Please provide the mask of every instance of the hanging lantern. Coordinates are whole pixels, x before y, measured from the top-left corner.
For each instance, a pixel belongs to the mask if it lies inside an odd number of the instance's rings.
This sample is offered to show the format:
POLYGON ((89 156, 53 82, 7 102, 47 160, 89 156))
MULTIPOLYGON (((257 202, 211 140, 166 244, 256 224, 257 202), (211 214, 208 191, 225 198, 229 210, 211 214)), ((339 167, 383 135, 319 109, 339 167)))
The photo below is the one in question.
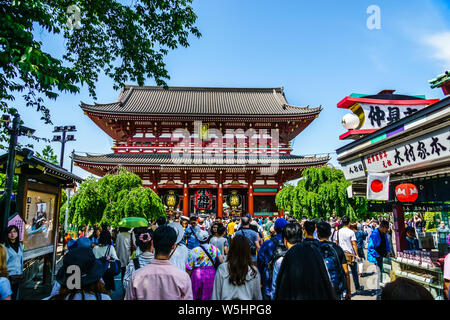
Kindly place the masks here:
POLYGON ((356 115, 352 113, 345 114, 342 120, 342 125, 348 130, 352 130, 356 129, 359 125, 360 124, 360 120, 357 115, 356 115))
POLYGON ((206 211, 207 210, 211 210, 212 204, 212 196, 211 192, 205 189, 199 189, 195 194, 195 203, 194 205, 196 209, 202 212, 206 211))
POLYGON ((417 200, 418 196, 418 191, 417 187, 413 184, 399 184, 395 189, 395 194, 397 198, 400 202, 413 202, 417 200))
POLYGON ((228 195, 226 199, 226 204, 227 202, 228 206, 232 208, 232 210, 237 210, 237 208, 241 205, 242 201, 242 199, 241 195, 239 195, 237 190, 233 190, 232 189, 231 194, 228 195))
POLYGON ((174 190, 169 190, 168 194, 165 195, 163 200, 165 205, 170 209, 168 210, 174 210, 177 205, 178 205, 179 201, 179 197, 175 192, 174 190))

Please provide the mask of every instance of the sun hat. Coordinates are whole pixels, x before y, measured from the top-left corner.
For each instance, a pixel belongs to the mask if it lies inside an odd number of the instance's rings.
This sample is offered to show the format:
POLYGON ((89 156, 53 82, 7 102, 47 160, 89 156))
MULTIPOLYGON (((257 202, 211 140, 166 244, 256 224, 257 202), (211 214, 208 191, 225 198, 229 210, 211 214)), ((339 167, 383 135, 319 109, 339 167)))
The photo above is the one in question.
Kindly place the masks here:
POLYGON ((202 229, 199 233, 198 231, 197 237, 200 242, 206 242, 208 240, 209 236, 208 232, 203 230, 202 229))
POLYGON ((79 266, 81 273, 81 287, 95 282, 101 279, 104 273, 104 268, 101 262, 95 258, 95 256, 91 248, 79 247, 70 251, 64 256, 63 260, 63 264, 56 275, 56 279, 61 285, 65 286, 67 282, 69 276, 74 275, 73 271, 68 273, 66 271, 69 266, 79 266))
POLYGON ((177 237, 176 244, 180 243, 183 240, 184 236, 184 232, 185 232, 183 227, 182 227, 180 223, 174 222, 169 224, 168 225, 168 226, 173 228, 176 232, 177 233, 177 237))

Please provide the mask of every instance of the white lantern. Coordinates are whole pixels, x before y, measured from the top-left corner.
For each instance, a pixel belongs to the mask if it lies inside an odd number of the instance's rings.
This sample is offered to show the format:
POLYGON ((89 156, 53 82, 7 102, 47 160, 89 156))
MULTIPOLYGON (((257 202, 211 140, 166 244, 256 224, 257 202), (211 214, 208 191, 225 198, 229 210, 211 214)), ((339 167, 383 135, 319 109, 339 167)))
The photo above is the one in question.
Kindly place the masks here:
POLYGON ((342 120, 342 124, 347 130, 351 130, 355 129, 359 126, 360 120, 357 115, 356 115, 352 113, 345 114, 342 120))

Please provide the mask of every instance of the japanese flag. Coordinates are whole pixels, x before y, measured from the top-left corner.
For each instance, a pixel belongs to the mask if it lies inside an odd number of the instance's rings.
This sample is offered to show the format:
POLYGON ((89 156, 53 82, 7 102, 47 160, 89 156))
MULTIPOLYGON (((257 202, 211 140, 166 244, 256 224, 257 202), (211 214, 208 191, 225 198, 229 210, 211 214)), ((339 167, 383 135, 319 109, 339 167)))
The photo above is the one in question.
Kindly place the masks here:
POLYGON ((385 200, 385 201, 389 200, 389 173, 368 173, 367 186, 367 199, 370 200, 385 200))

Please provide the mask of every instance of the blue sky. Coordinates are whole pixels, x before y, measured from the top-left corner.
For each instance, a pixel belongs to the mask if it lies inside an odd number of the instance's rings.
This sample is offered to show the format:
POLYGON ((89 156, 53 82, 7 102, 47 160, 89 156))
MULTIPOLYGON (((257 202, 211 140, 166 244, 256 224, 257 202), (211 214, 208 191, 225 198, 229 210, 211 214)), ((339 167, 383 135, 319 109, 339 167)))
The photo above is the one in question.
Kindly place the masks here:
MULTIPOLYGON (((407 1, 377 0, 348 0, 344 1, 326 0, 309 1, 301 0, 194 0, 193 7, 198 16, 197 24, 203 36, 199 39, 192 37, 188 48, 181 48, 171 52, 166 59, 167 66, 171 79, 167 82, 171 86, 284 87, 288 103, 299 106, 322 106, 323 110, 319 117, 295 139, 293 154, 302 155, 324 153, 331 153, 331 163, 337 165, 335 150, 350 141, 339 141, 338 136, 346 131, 341 124, 341 120, 346 111, 335 107, 340 100, 351 93, 361 93, 374 94, 384 89, 395 89, 402 94, 425 94, 427 98, 443 98, 442 90, 430 89, 428 81, 450 68, 450 3, 446 0, 411 0, 407 1), (381 30, 368 30, 366 22, 369 16, 366 11, 370 5, 378 5, 381 11, 381 30)), ((112 139, 96 126, 79 108, 80 101, 93 103, 85 87, 78 95, 61 94, 57 101, 48 102, 54 125, 76 125, 79 131, 75 133, 77 141, 66 144, 65 168, 69 168, 69 154, 71 150, 95 153, 111 153, 112 139)), ((20 106, 22 100, 18 96, 16 105, 26 125, 35 129, 38 136, 52 138, 53 125, 45 125, 36 111, 20 106)), ((119 92, 112 89, 112 80, 102 77, 97 84, 98 104, 116 101, 119 92)), ((36 35, 44 44, 44 49, 61 56, 64 46, 64 41, 49 35, 42 31, 37 31, 36 35)), ((90 174, 75 166, 74 173, 86 178, 90 174)), ((33 142, 36 151, 40 151, 46 144, 33 142)), ((60 143, 51 143, 53 148, 59 156, 60 143)), ((145 85, 155 85, 153 79, 148 79, 145 85)), ((21 137, 19 142, 26 143, 29 139, 21 137)))

